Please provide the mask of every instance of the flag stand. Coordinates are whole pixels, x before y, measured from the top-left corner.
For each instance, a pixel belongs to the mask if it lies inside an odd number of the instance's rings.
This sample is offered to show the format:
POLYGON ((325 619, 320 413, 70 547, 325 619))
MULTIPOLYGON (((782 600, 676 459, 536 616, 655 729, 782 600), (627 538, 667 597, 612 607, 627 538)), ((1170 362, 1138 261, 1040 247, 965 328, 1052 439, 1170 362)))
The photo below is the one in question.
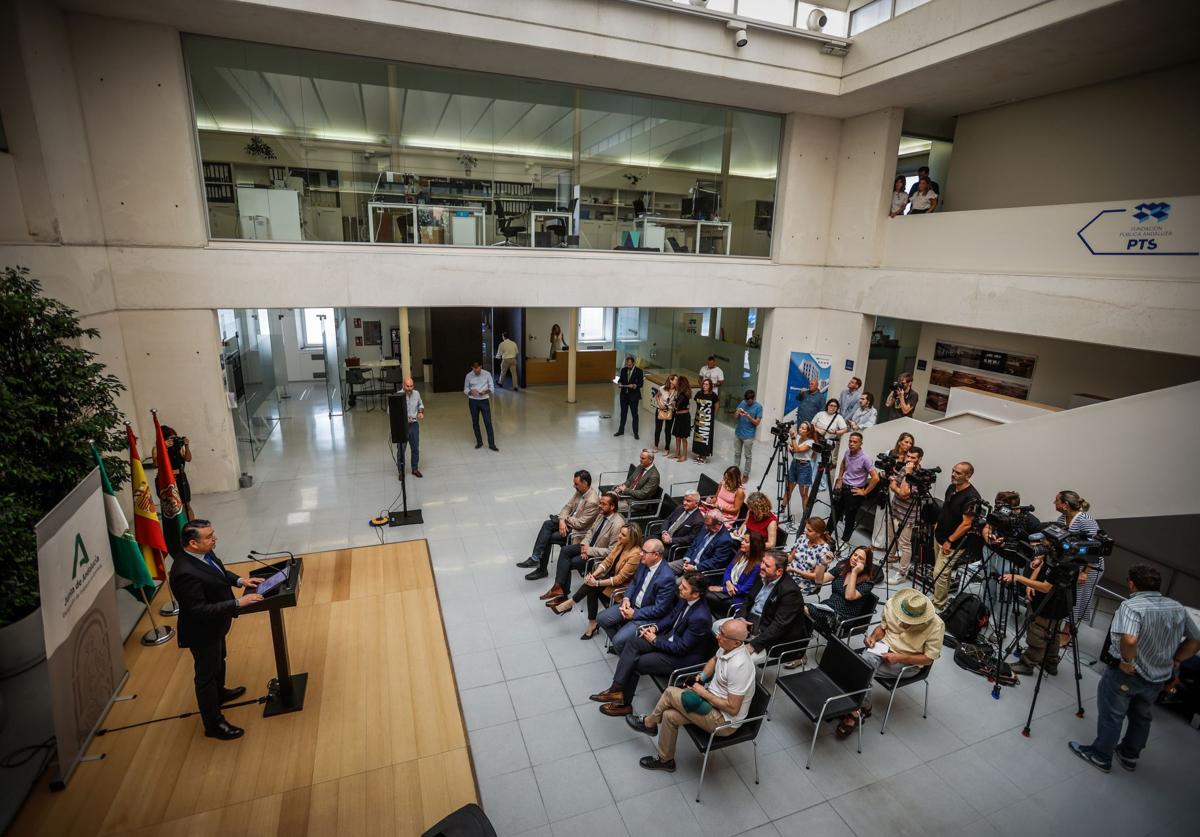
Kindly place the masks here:
POLYGON ((175 600, 168 579, 165 584, 169 598, 168 602, 161 606, 159 613, 162 616, 173 617, 178 616, 180 609, 177 601, 175 600))
POLYGON ((141 644, 149 646, 157 646, 165 643, 173 637, 175 632, 173 628, 168 625, 158 626, 153 617, 153 611, 150 600, 146 593, 146 588, 142 587, 140 591, 147 608, 147 616, 150 621, 152 628, 141 637, 141 644))

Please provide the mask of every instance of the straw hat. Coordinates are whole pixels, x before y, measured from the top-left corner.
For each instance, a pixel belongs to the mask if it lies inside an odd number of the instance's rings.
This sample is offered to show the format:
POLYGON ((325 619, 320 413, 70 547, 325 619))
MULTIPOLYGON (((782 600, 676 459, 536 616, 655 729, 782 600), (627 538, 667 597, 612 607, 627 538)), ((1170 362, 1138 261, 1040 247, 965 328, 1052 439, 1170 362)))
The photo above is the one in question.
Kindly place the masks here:
POLYGON ((911 625, 921 625, 933 619, 935 615, 934 607, 928 598, 918 590, 911 588, 907 588, 897 592, 887 602, 886 609, 889 621, 911 625))

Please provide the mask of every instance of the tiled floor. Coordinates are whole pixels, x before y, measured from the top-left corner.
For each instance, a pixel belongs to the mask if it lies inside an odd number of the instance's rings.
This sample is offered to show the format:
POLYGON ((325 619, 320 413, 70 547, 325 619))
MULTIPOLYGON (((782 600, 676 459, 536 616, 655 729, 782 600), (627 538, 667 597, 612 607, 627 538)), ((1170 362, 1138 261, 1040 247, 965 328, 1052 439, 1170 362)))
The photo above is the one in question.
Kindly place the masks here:
MULTIPOLYGON (((611 386, 580 387, 579 404, 567 405, 561 387, 500 393, 493 406, 500 453, 474 449, 466 406, 457 394, 426 395, 427 417, 422 429, 422 480, 410 480, 410 505, 423 509, 425 525, 381 530, 388 540, 428 537, 484 807, 501 835, 707 835, 945 835, 1184 834, 1200 812, 1200 796, 1187 791, 1200 763, 1200 735, 1173 716, 1159 713, 1139 772, 1101 775, 1068 752, 1067 739, 1092 739, 1096 673, 1083 670, 1084 720, 1075 717, 1073 681, 1067 673, 1045 680, 1029 739, 1020 735, 1033 687, 1025 683, 994 700, 988 684, 942 658, 930 677, 929 719, 921 719, 920 689, 900 693, 886 736, 878 735, 880 714, 865 727, 863 754, 825 729, 818 740, 812 770, 803 769, 812 727, 781 694, 760 736, 757 786, 748 744, 711 758, 702 803, 694 802, 701 761, 684 736, 675 775, 641 771, 636 762, 653 743, 599 712, 586 696, 608 685, 615 662, 599 640, 579 642, 585 619, 579 612, 555 619, 536 598, 547 584, 526 582, 513 562, 528 555, 539 521, 563 504, 574 469, 623 470, 649 438, 613 438, 611 386)), ((253 488, 195 498, 196 513, 215 520, 223 558, 236 559, 249 549, 313 551, 377 541, 366 520, 391 503, 399 489, 382 412, 357 412, 330 420, 321 403, 293 387, 286 418, 255 464, 253 488)), ((696 479, 702 466, 658 460, 666 483, 696 479)), ((730 433, 719 427, 717 458, 703 469, 717 477, 731 453, 730 433)), ((634 702, 643 712, 657 698, 653 684, 645 681, 634 702)), ((759 445, 753 482, 757 483, 770 451, 759 445)), ((1087 630, 1085 646, 1094 650, 1099 633, 1087 630)))

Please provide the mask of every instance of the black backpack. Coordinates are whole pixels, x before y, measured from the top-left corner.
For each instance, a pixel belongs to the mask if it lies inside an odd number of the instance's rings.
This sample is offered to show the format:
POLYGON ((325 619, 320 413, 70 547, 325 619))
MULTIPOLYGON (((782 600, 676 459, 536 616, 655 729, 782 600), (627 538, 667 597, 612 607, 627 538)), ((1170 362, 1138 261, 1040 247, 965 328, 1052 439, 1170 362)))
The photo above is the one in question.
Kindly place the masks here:
POLYGON ((945 624, 945 644, 955 648, 960 643, 974 643, 988 622, 989 614, 988 609, 979 596, 969 593, 960 593, 951 603, 942 616, 945 624))

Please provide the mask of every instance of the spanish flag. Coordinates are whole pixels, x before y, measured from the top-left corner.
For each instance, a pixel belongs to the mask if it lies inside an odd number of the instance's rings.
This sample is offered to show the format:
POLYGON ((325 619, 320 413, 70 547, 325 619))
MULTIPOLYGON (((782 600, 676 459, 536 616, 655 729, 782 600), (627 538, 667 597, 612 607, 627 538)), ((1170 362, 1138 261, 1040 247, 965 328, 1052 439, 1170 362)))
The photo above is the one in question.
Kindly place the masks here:
POLYGON ((136 439, 131 427, 127 422, 126 426, 130 452, 130 473, 134 504, 135 525, 134 529, 135 537, 150 575, 157 580, 165 580, 166 575, 164 559, 167 549, 161 525, 157 514, 153 496, 137 450, 136 439))

